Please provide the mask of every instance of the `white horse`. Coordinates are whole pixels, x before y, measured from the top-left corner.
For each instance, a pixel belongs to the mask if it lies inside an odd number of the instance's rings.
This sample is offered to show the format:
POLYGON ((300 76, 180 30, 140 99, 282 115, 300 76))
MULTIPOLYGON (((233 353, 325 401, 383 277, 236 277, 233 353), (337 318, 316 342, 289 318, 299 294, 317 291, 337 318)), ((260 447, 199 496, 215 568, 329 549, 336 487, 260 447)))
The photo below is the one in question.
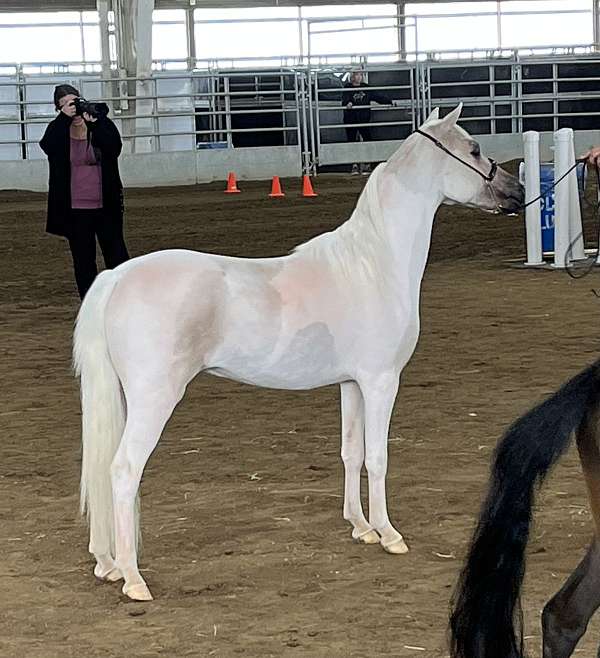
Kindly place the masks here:
POLYGON ((419 297, 435 212, 441 203, 458 203, 495 212, 514 212, 523 201, 523 191, 518 181, 479 153, 479 146, 457 124, 461 107, 440 120, 436 109, 424 124, 422 134, 413 133, 387 162, 374 169, 351 217, 336 230, 314 238, 283 258, 243 259, 174 249, 141 256, 99 276, 84 299, 75 329, 75 364, 81 380, 83 452, 81 486, 82 510, 86 508, 90 526, 90 551, 96 558, 95 576, 109 580, 124 579, 123 593, 135 600, 151 600, 151 594, 138 569, 136 498, 142 472, 187 384, 201 372, 269 388, 302 390, 338 383, 341 388, 342 438, 341 456, 345 467, 344 517, 353 525, 352 538, 367 543, 380 543, 388 553, 404 553, 409 549, 388 518, 385 488, 388 428, 401 373, 415 349, 419 333, 419 297), (365 517, 360 498, 360 474, 363 463, 368 473, 369 515, 365 517))

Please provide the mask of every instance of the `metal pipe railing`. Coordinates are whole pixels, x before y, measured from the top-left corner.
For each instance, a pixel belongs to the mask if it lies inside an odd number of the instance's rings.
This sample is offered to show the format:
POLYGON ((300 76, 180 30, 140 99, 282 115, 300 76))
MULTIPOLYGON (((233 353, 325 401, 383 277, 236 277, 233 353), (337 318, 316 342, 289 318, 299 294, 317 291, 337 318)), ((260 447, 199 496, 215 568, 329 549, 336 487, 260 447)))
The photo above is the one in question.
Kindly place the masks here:
MULTIPOLYGON (((216 132, 227 132, 232 134, 243 133, 291 132, 297 132, 297 127, 291 127, 280 126, 278 127, 272 127, 262 128, 258 127, 246 128, 231 128, 227 130, 193 130, 171 131, 155 131, 129 134, 125 133, 121 134, 122 139, 143 139, 149 137, 168 137, 198 135, 212 135, 216 132)), ((16 139, 14 140, 0 140, 0 145, 19 144, 36 144, 40 141, 37 139, 16 139)))
MULTIPOLYGON (((300 69, 281 67, 272 70, 236 71, 191 71, 151 76, 151 93, 115 93, 102 99, 113 107, 112 117, 127 121, 124 141, 154 137, 153 149, 166 148, 160 141, 163 137, 188 137, 192 140, 226 141, 229 147, 235 146, 235 134, 280 133, 285 144, 294 139, 301 151, 305 169, 313 168, 318 161, 322 135, 343 128, 367 126, 384 129, 390 135, 404 135, 406 128, 415 128, 433 106, 450 107, 462 99, 466 109, 480 108, 481 115, 460 118, 464 125, 492 134, 506 131, 506 122, 511 121, 511 132, 521 132, 524 122, 551 120, 555 128, 567 121, 588 117, 592 120, 600 115, 600 76, 590 74, 590 64, 600 64, 600 56, 537 57, 526 61, 534 65, 552 65, 547 77, 534 69, 531 78, 523 78, 523 60, 513 53, 511 58, 485 60, 481 62, 432 61, 363 66, 369 75, 387 75, 388 85, 375 78, 371 90, 386 93, 395 104, 372 106, 374 120, 368 124, 340 123, 344 87, 332 87, 330 81, 321 79, 322 74, 335 75, 348 70, 342 66, 327 67, 305 66, 300 69), (243 117, 264 117, 265 121, 280 116, 280 125, 243 126, 236 122, 243 117), (186 93, 167 94, 160 87, 160 82, 180 82, 190 87, 186 93), (481 80, 462 80, 458 74, 474 67, 481 68, 481 80), (126 105, 133 101, 145 101, 149 107, 130 113, 126 105), (164 119, 181 120, 181 129, 165 126, 164 119), (137 120, 153 122, 148 133, 143 126, 134 127, 137 120), (437 98, 438 93, 445 93, 454 88, 458 91, 450 97, 437 98), (534 91, 540 83, 552 86, 542 93, 534 91), (388 112, 401 112, 398 119, 391 120, 388 112), (456 76, 457 82, 443 80, 444 75, 456 76), (497 67, 503 67, 502 79, 497 79, 497 67), (327 94, 339 94, 340 98, 326 99, 327 94), (585 88, 596 84, 599 89, 590 91, 585 88), (508 95, 498 95, 506 89, 508 95)), ((22 75, 0 82, 0 90, 15 89, 15 99, 0 101, 0 129, 15 127, 19 133, 14 139, 1 138, 0 146, 35 144, 28 127, 37 128, 55 116, 51 102, 32 98, 28 91, 51 84, 41 76, 22 75)), ((68 76, 81 86, 93 84, 148 82, 148 78, 143 79, 130 76, 109 76, 82 74, 68 76)))

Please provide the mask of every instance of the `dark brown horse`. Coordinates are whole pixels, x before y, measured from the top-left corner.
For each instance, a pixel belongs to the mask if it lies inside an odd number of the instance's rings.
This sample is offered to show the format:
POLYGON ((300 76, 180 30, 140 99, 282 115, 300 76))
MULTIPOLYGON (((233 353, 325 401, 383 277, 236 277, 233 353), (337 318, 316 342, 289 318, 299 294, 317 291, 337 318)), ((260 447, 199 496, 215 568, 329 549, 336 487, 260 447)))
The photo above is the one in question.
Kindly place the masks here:
POLYGON ((514 423, 497 447, 488 491, 454 598, 451 619, 451 658, 524 658, 520 594, 525 567, 525 549, 528 542, 535 489, 567 448, 574 431, 595 523, 595 535, 584 558, 560 590, 546 605, 542 615, 543 637, 543 658, 568 658, 585 632, 590 619, 600 604, 600 455, 599 440, 600 359, 564 385, 558 392, 514 423))

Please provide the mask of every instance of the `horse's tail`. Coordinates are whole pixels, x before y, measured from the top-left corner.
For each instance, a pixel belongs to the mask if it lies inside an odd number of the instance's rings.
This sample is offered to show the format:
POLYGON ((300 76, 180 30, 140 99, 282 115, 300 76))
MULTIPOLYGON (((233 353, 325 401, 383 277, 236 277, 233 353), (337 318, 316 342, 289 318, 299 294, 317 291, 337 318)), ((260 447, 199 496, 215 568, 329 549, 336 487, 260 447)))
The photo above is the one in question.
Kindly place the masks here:
POLYGON ((600 394, 600 359, 569 381, 555 394, 514 423, 497 447, 487 495, 482 507, 467 559, 454 595, 450 622, 452 658, 523 658, 523 638, 520 593, 525 567, 525 549, 528 542, 535 485, 542 482, 551 468, 568 447, 572 433, 582 425, 588 413, 598 402, 600 394))
POLYGON ((120 382, 109 355, 105 331, 105 308, 119 277, 115 272, 109 270, 100 274, 84 298, 77 320, 74 337, 74 362, 76 373, 80 377, 82 416, 82 459, 80 493, 81 514, 86 513, 90 529, 90 551, 96 553, 114 553, 114 529, 112 492, 110 466, 122 436, 125 420, 125 411, 120 382))

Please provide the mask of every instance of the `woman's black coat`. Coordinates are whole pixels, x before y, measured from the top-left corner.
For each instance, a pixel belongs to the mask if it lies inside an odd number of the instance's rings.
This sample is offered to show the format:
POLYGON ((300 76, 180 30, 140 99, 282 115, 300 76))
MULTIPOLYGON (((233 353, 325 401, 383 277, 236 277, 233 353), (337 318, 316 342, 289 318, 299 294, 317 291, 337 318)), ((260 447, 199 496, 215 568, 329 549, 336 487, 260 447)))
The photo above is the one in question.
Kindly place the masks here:
MULTIPOLYGON (((58 116, 49 124, 39 145, 47 155, 49 162, 49 190, 48 201, 47 232, 58 235, 68 237, 70 232, 71 212, 70 118, 61 111, 58 116)), ((123 190, 118 167, 118 158, 121 152, 122 144, 119 133, 114 123, 107 117, 103 117, 94 122, 87 123, 92 145, 97 155, 99 151, 102 174, 102 194, 103 206, 109 219, 122 224, 123 218, 123 190)))

